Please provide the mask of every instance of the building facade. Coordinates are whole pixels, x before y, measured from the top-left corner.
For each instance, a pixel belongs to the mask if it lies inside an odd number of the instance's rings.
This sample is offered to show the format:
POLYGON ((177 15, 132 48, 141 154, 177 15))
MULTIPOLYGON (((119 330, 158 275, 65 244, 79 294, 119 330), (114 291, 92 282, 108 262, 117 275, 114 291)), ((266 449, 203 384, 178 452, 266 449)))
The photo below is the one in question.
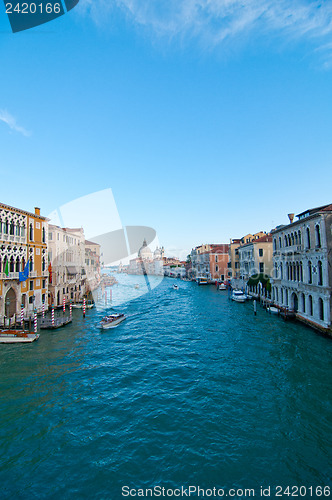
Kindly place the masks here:
POLYGON ((228 266, 229 258, 229 244, 222 244, 218 245, 213 243, 210 247, 209 256, 210 276, 212 280, 224 281, 229 278, 229 270, 228 266))
POLYGON ((86 292, 87 274, 85 268, 85 239, 84 232, 82 228, 77 229, 63 228, 49 224, 49 236, 48 255, 50 264, 49 269, 50 274, 49 279, 49 289, 48 300, 49 304, 59 308, 63 303, 64 299, 66 304, 71 300, 78 303, 83 297, 86 292))
POLYGON ((38 312, 42 311, 43 305, 47 300, 48 287, 47 250, 48 219, 40 215, 40 210, 37 206, 34 213, 27 212, 4 204, 0 204, 0 240, 1 244, 0 251, 0 324, 5 324, 5 317, 13 322, 20 320, 22 306, 25 318, 31 317, 36 308, 38 312))
POLYGON ((99 286, 101 277, 100 275, 101 271, 100 262, 100 245, 91 241, 85 240, 85 259, 86 283, 86 287, 88 291, 94 291, 99 286))
POLYGON ((239 262, 239 274, 240 278, 246 281, 252 276, 264 274, 268 277, 272 276, 273 265, 272 236, 268 234, 263 236, 253 239, 248 243, 242 245, 238 248, 239 262))
POLYGON ((290 224, 278 227, 272 232, 273 240, 273 255, 274 275, 272 283, 272 298, 277 306, 287 308, 295 312, 298 319, 322 330, 331 332, 332 246, 332 204, 307 210, 297 216, 298 220, 293 223, 293 213, 290 218, 290 224))

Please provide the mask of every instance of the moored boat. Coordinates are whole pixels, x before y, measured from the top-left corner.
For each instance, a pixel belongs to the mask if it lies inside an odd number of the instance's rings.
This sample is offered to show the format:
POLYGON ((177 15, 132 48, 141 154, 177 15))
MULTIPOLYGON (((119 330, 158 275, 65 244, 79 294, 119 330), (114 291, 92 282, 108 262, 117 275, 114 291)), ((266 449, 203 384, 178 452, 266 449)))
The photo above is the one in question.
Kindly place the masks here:
POLYGON ((278 308, 274 306, 270 306, 267 308, 268 312, 270 312, 272 314, 279 314, 280 312, 278 308))
POLYGON ((238 302, 242 303, 246 301, 247 299, 246 295, 240 290, 233 290, 231 297, 232 300, 238 302))
POLYGON ((197 277, 196 281, 198 285, 207 285, 208 283, 208 279, 205 277, 197 277))
POLYGON ((34 341, 39 339, 39 334, 37 334, 21 330, 0 330, 0 343, 30 343, 34 341))
MULTIPOLYGON (((83 302, 77 302, 72 304, 72 307, 76 309, 83 309, 83 302)), ((87 308, 85 309, 91 309, 93 308, 95 304, 94 301, 86 301, 85 307, 87 308)))
POLYGON ((219 286, 219 290, 226 290, 227 288, 226 284, 224 283, 220 283, 219 286))
POLYGON ((106 316, 102 319, 100 323, 100 327, 103 329, 107 329, 114 328, 120 324, 120 323, 126 319, 126 315, 118 313, 113 313, 113 314, 106 316))

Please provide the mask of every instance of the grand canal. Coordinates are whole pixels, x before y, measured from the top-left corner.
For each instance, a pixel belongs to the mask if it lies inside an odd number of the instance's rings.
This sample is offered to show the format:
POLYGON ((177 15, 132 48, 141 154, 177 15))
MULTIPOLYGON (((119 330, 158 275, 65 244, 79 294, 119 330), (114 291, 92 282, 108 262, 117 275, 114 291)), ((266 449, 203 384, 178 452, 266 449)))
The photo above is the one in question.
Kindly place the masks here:
MULTIPOLYGON (((30 345, 1 345, 0 353, 0 499, 86 499, 121 499, 121 487, 144 488, 160 485, 168 488, 195 485, 205 488, 255 488, 257 495, 260 486, 279 485, 331 486, 332 458, 331 424, 332 420, 332 341, 301 325, 272 317, 259 307, 255 318, 252 303, 238 304, 230 301, 225 293, 212 286, 198 287, 192 282, 178 282, 180 290, 172 290, 173 280, 166 279, 151 292, 124 304, 120 308, 129 318, 117 328, 103 333, 97 328, 104 311, 96 309, 88 311, 84 320, 81 311, 74 311, 74 323, 60 331, 43 331, 38 342, 30 345)), ((143 278, 122 275, 113 292, 114 302, 126 300, 138 282, 143 290, 143 278)))

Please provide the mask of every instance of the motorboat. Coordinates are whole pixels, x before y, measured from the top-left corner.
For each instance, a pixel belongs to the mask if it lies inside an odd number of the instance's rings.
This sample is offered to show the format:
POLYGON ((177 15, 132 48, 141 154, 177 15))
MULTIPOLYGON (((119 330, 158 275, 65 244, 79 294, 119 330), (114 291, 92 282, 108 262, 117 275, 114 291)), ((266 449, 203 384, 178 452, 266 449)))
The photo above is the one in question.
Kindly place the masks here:
POLYGON ((246 301, 247 300, 247 296, 242 292, 244 291, 238 290, 233 290, 231 297, 231 299, 237 302, 241 302, 242 303, 246 301))
POLYGON ((279 314, 280 312, 280 311, 277 307, 273 306, 268 306, 267 308, 268 312, 270 312, 272 314, 279 314))
POLYGON ((113 314, 106 316, 102 319, 100 323, 100 327, 103 329, 108 329, 117 327, 120 323, 126 319, 126 315, 118 313, 113 313, 113 314))
POLYGON ((19 330, 0 330, 0 343, 12 344, 15 343, 30 343, 34 341, 39 339, 39 334, 32 333, 27 331, 19 330))
POLYGON ((225 283, 220 283, 219 286, 219 290, 227 290, 227 287, 225 283))
POLYGON ((178 285, 174 284, 173 285, 173 289, 177 290, 179 288, 178 285))

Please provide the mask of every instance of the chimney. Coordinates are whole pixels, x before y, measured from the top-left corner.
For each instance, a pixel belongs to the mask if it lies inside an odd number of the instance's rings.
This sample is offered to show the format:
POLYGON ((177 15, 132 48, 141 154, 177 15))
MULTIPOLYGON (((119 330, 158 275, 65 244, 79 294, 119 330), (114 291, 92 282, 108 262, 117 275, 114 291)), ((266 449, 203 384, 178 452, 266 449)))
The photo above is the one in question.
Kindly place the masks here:
POLYGON ((293 222, 295 213, 294 215, 294 213, 290 213, 289 215, 288 213, 288 218, 289 218, 291 225, 293 222))
POLYGON ((35 215, 39 215, 40 217, 40 208, 39 207, 35 207, 34 209, 35 211, 35 215))

